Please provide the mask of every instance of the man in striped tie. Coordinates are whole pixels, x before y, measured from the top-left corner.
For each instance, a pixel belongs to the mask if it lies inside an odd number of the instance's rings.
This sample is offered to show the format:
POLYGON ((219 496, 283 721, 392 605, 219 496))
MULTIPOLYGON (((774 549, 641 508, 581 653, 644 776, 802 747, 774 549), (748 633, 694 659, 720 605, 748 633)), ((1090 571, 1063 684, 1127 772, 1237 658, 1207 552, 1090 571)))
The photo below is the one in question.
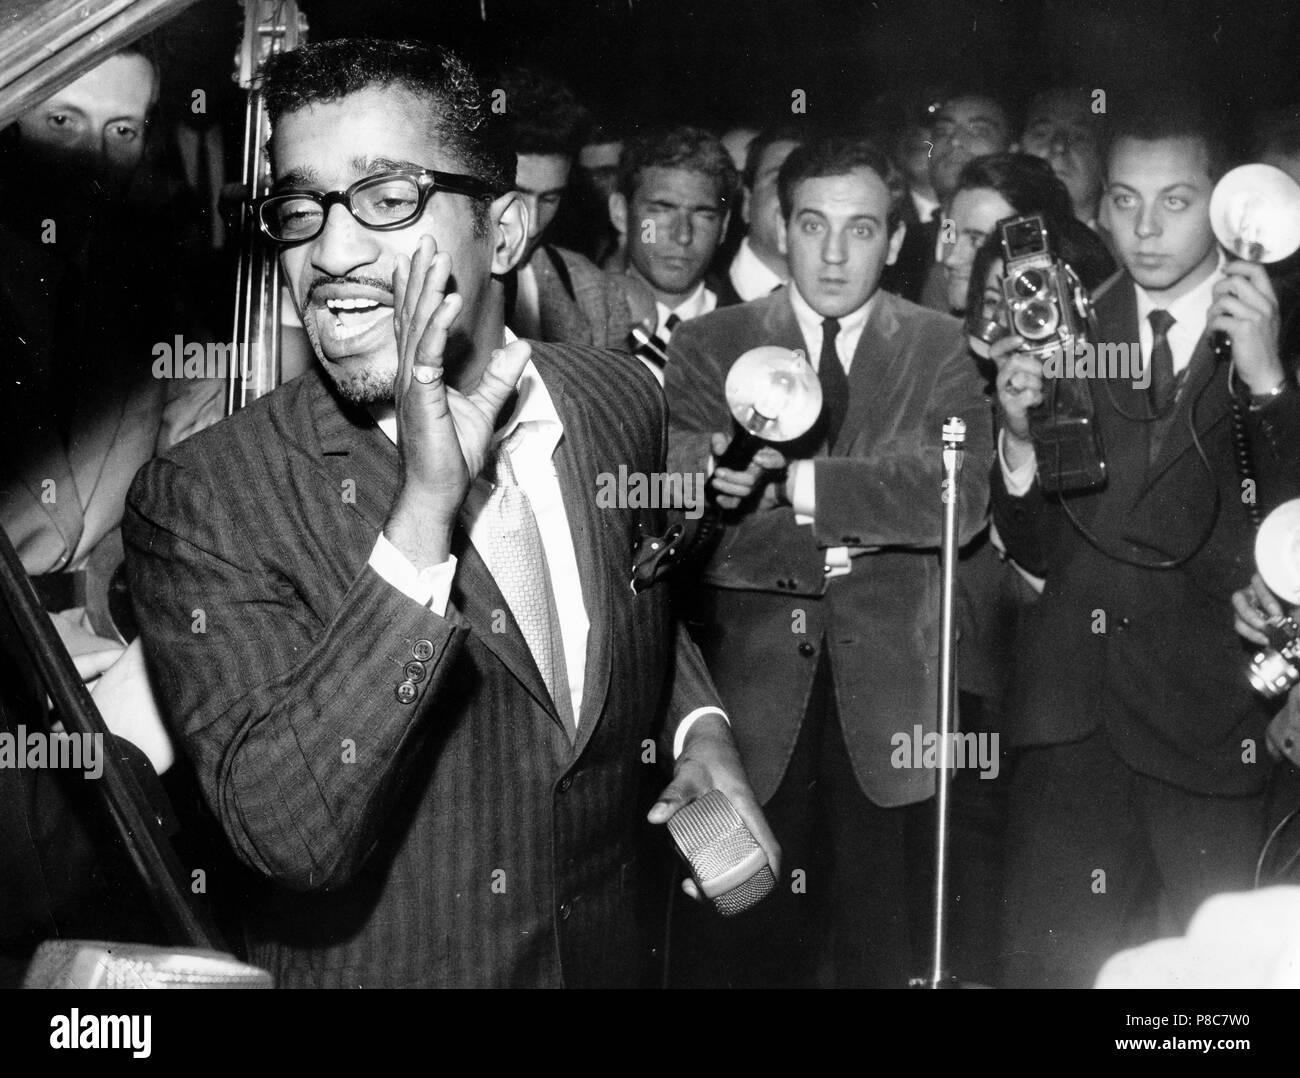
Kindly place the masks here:
POLYGON ((629 141, 622 157, 618 190, 610 197, 610 218, 626 244, 628 274, 647 283, 655 294, 657 317, 656 340, 635 350, 662 385, 664 355, 679 324, 727 305, 720 297, 723 282, 705 279, 725 232, 739 188, 739 176, 722 141, 704 129, 683 126, 649 131, 629 141))

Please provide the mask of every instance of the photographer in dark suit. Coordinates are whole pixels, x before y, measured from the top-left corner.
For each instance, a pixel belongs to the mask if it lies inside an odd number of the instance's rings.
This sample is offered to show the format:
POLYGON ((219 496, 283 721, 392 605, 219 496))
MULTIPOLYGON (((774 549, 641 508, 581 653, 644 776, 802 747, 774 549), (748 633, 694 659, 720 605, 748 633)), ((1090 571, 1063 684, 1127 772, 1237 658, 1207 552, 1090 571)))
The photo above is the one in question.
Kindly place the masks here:
POLYGON ((236 854, 266 880, 265 898, 247 909, 250 959, 275 973, 279 986, 612 986, 637 984, 641 795, 657 752, 675 760, 675 776, 648 814, 654 825, 714 787, 728 796, 772 860, 779 854, 743 775, 728 726, 695 645, 674 627, 665 585, 633 594, 628 555, 642 528, 663 530, 652 511, 598 506, 599 477, 620 469, 662 473, 667 438, 662 393, 636 361, 597 349, 518 342, 504 332, 502 279, 524 252, 529 215, 513 188, 515 158, 491 122, 485 91, 448 51, 402 41, 334 40, 273 56, 265 80, 276 191, 258 209, 321 365, 143 469, 132 486, 125 529, 132 588, 161 699, 236 854))
POLYGON ((913 971, 907 889, 908 807, 932 796, 933 771, 896 764, 897 736, 933 730, 937 712, 941 432, 945 418, 959 414, 969 427, 959 506, 961 539, 967 541, 985 524, 993 436, 989 412, 958 321, 878 290, 882 270, 899 252, 902 184, 886 157, 869 142, 822 137, 792 151, 778 180, 792 283, 770 296, 685 323, 673 336, 667 372, 672 465, 684 471, 706 470, 727 445, 732 422, 722 387, 735 358, 760 344, 800 349, 817 371, 825 399, 823 422, 785 459, 767 446, 747 471, 713 470, 712 483, 733 515, 698 581, 700 647, 732 716, 744 763, 796 870, 764 909, 734 925, 684 925, 696 937, 674 951, 697 962, 694 983, 904 986, 913 971))
POLYGON ((1124 269, 1094 295, 1100 345, 1113 345, 1130 361, 1124 374, 1090 383, 1107 474, 1105 486, 1059 498, 1045 495, 1025 411, 1042 399, 1041 363, 1023 354, 1014 335, 994 346, 1003 429, 994 492, 996 524, 1011 556, 1047 581, 1040 602, 1024 612, 1010 725, 1021 754, 1011 786, 1004 983, 1017 986, 1090 986, 1106 956, 1161 929, 1180 931, 1208 894, 1248 887, 1263 836, 1267 710, 1246 681, 1242 650, 1223 611, 1235 589, 1250 579, 1253 531, 1243 501, 1253 497, 1264 510, 1297 492, 1296 446, 1300 437, 1300 396, 1277 351, 1278 310, 1264 267, 1224 260, 1209 225, 1209 198, 1227 157, 1210 111, 1193 95, 1154 94, 1112 109, 1104 211, 1124 269), (1231 398, 1238 393, 1257 475, 1246 484, 1234 461, 1231 398), (1233 368, 1215 360, 1209 337, 1218 329, 1232 337, 1233 368), (1158 926, 1151 916, 1157 907, 1177 923, 1158 926))

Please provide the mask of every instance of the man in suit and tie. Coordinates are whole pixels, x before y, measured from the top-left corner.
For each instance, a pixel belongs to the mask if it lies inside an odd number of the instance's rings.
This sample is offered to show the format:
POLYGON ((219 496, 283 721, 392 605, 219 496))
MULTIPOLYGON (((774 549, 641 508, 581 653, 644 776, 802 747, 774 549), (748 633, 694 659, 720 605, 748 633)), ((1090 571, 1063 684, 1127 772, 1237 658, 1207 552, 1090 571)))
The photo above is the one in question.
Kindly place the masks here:
POLYGON ((903 186, 886 157, 870 142, 821 137, 796 148, 781 167, 779 186, 791 283, 786 289, 681 326, 673 340, 666 378, 673 468, 707 471, 726 445, 733 425, 722 387, 736 357, 759 345, 800 349, 817 371, 824 395, 823 420, 783 455, 766 447, 746 472, 718 469, 711 475, 721 506, 735 510, 698 580, 698 640, 732 718, 743 761, 795 873, 759 933, 695 925, 709 960, 699 979, 740 984, 809 983, 904 986, 912 966, 906 868, 908 807, 931 797, 933 772, 896 765, 898 737, 933 731, 936 720, 941 520, 941 429, 947 416, 962 416, 968 429, 959 507, 963 543, 985 525, 992 435, 989 413, 958 322, 877 289, 883 268, 898 252, 903 186), (828 919, 829 951, 824 955, 815 907, 828 919))
POLYGON ((486 92, 454 54, 417 43, 337 39, 273 57, 265 77, 275 189, 258 210, 264 231, 283 246, 282 267, 321 366, 142 470, 130 494, 127 557, 150 660, 207 798, 237 855, 266 879, 265 896, 248 908, 250 955, 284 986, 605 986, 637 983, 641 791, 657 755, 675 760, 675 776, 648 814, 654 825, 713 787, 727 794, 773 859, 779 854, 744 777, 726 719, 696 648, 676 629, 663 585, 633 593, 629 555, 642 529, 663 530, 658 510, 599 506, 595 493, 609 472, 663 472, 667 426, 659 388, 630 357, 576 346, 528 345, 505 332, 502 278, 518 261, 527 239, 527 209, 513 189, 515 158, 491 119, 486 92))
POLYGON ((713 278, 708 270, 723 239, 738 190, 738 174, 720 138, 700 128, 682 126, 650 130, 630 139, 621 158, 618 190, 609 197, 610 218, 626 245, 628 275, 643 281, 653 290, 658 321, 655 347, 636 351, 662 385, 664 355, 679 324, 739 301, 725 275, 713 278))
POLYGON ((1267 509, 1300 493, 1300 395, 1278 352, 1278 308, 1263 266, 1225 260, 1210 228, 1209 199, 1227 159, 1213 108, 1191 96, 1153 93, 1132 102, 1113 102, 1104 206, 1123 269, 1094 295, 1100 346, 1114 346, 1131 359, 1118 376, 1092 382, 1097 428, 1108 468, 1104 486, 1061 498, 1046 494, 1027 425, 1026 409, 1042 399, 1041 364, 1020 352, 1017 336, 999 344, 1000 462, 994 482, 995 521, 1012 557, 1047 580, 1041 600, 1022 617, 1018 664, 1021 676, 1007 715, 1020 758, 1012 781, 1003 951, 1005 984, 1019 986, 1089 986, 1109 954, 1144 938, 1181 932, 1203 899, 1216 892, 1249 888, 1264 832, 1265 790, 1270 768, 1263 741, 1269 709, 1247 684, 1244 653, 1226 613, 1233 591, 1251 577, 1253 533, 1248 504, 1267 509), (1232 395, 1237 394, 1256 475, 1240 475, 1233 451, 1232 395), (1230 335, 1233 363, 1217 362, 1211 344, 1215 330, 1230 335))

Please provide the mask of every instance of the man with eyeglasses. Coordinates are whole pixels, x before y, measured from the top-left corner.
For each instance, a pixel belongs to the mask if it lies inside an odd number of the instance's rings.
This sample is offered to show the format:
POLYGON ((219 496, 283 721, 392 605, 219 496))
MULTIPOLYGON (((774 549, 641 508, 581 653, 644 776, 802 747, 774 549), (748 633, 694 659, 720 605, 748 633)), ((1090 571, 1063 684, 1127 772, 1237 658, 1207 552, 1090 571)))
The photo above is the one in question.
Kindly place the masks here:
POLYGON ((922 304, 936 310, 948 312, 946 280, 942 264, 943 240, 955 238, 944 233, 950 230, 951 201, 957 190, 959 176, 968 162, 979 157, 1016 150, 1014 130, 1007 108, 995 97, 982 91, 962 91, 949 95, 934 114, 930 137, 933 143, 929 164, 930 180, 941 207, 927 232, 930 260, 920 298, 922 304))
POLYGON ((1069 192, 1076 217, 1095 230, 1104 181, 1104 115, 1092 112, 1093 92, 1087 88, 1062 86, 1049 89, 1037 95, 1031 103, 1021 141, 1023 152, 1047 161, 1069 192))
POLYGON ((629 555, 642 528, 663 534, 662 511, 599 505, 602 473, 664 471, 665 415, 659 388, 635 360, 598 349, 516 341, 505 329, 502 278, 522 256, 529 226, 524 202, 513 189, 515 157, 492 120, 486 92, 451 52, 414 43, 337 39, 274 57, 265 75, 276 191, 258 209, 262 230, 282 247, 282 270, 321 365, 140 473, 132 492, 127 533, 132 582, 171 717, 235 853, 267 880, 264 897, 248 909, 249 956, 287 986, 618 986, 638 983, 639 824, 662 824, 682 805, 716 787, 727 795, 775 862, 779 853, 743 775, 726 718, 694 644, 674 626, 664 585, 633 593, 629 555), (676 761, 673 781, 654 798, 657 759, 676 761))

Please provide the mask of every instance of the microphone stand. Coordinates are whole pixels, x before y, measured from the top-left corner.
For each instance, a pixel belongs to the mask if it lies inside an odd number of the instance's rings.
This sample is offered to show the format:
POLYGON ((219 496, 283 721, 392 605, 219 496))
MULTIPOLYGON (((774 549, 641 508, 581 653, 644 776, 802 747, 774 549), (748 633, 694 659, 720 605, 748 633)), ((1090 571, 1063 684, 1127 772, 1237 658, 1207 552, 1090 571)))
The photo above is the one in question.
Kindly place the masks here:
POLYGON ((947 874, 949 817, 949 793, 956 694, 954 596, 958 538, 958 484, 963 454, 961 448, 966 438, 966 423, 958 417, 951 417, 943 424, 943 480, 942 484, 943 522, 941 550, 941 618, 938 722, 940 743, 939 766, 937 776, 936 865, 934 887, 933 953, 930 974, 925 986, 934 989, 953 986, 946 965, 947 874))

